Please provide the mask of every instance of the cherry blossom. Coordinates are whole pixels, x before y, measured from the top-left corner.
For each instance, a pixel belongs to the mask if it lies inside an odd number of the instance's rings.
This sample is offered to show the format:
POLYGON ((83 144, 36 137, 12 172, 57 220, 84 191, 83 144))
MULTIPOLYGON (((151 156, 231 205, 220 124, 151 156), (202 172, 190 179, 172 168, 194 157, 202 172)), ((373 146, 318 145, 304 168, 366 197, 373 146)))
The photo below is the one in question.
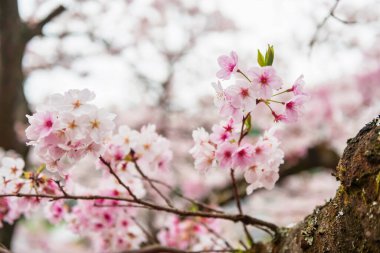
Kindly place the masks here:
POLYGON ((230 79, 231 74, 237 71, 238 67, 238 57, 236 53, 237 52, 232 51, 230 54, 230 56, 224 55, 219 57, 218 59, 218 63, 221 68, 216 74, 218 78, 226 80, 230 79))
POLYGON ((87 103, 93 99, 95 95, 88 90, 70 90, 63 95, 55 94, 50 97, 46 106, 41 106, 37 108, 37 112, 31 116, 27 115, 30 125, 26 130, 27 137, 30 141, 29 144, 35 146, 37 153, 41 160, 45 162, 47 169, 53 172, 57 172, 62 175, 66 175, 73 164, 83 158, 86 154, 90 153, 96 157, 103 153, 102 145, 111 137, 114 126, 113 120, 115 115, 97 107, 87 103))
POLYGON ((274 68, 271 66, 266 66, 264 67, 255 67, 250 69, 247 73, 249 76, 254 86, 254 88, 258 90, 258 97, 263 98, 270 98, 273 93, 273 90, 277 90, 281 88, 282 84, 282 80, 278 77, 276 72, 274 68))
POLYGON ((290 122, 293 122, 297 120, 300 112, 302 108, 302 106, 305 102, 306 97, 303 95, 298 95, 294 97, 289 101, 285 104, 285 110, 286 120, 290 122))
MULTIPOLYGON (((151 236, 137 220, 147 215, 146 209, 167 211, 165 226, 154 228, 158 233, 152 236, 162 245, 182 250, 202 251, 222 250, 230 245, 218 235, 222 228, 218 220, 211 218, 216 211, 207 216, 206 211, 213 208, 204 206, 180 193, 189 191, 198 197, 207 195, 213 186, 220 186, 231 180, 236 188, 234 175, 243 176, 248 184, 247 194, 258 188, 272 189, 279 177, 279 167, 283 162, 284 155, 274 126, 258 135, 252 130, 261 119, 256 113, 256 107, 261 106, 267 109, 267 114, 274 117, 273 125, 280 121, 287 123, 295 121, 301 114, 302 106, 308 98, 301 88, 304 84, 303 77, 298 78, 292 88, 284 88, 273 66, 253 67, 246 74, 238 68, 238 55, 232 51, 230 56, 221 56, 218 60, 221 70, 216 74, 219 79, 228 80, 233 73, 236 78, 224 89, 221 82, 213 83, 216 94, 214 101, 219 113, 220 121, 212 126, 211 133, 201 127, 193 131, 194 146, 189 151, 193 157, 195 169, 203 173, 219 173, 207 189, 202 182, 207 180, 203 175, 186 178, 178 193, 168 182, 173 154, 170 141, 157 133, 155 125, 149 124, 135 130, 126 125, 120 125, 115 133, 115 115, 90 103, 96 95, 88 90, 70 90, 62 94, 54 94, 48 98, 47 103, 38 107, 35 113, 27 116, 30 124, 26 130, 29 145, 33 145, 40 167, 23 172, 25 163, 22 159, 0 152, 0 194, 5 194, 0 200, 0 227, 3 221, 11 224, 22 215, 28 217, 41 208, 47 220, 53 224, 66 223, 70 230, 91 241, 93 252, 112 252, 137 249, 150 242, 151 236), (80 177, 91 175, 91 182, 83 183, 80 177), (182 200, 172 204, 170 194, 182 200), (198 217, 196 212, 187 210, 204 208, 198 217), (170 198, 165 197, 165 192, 170 198)), ((218 215, 224 219, 237 222, 221 211, 218 215)), ((180 173, 185 179, 188 175, 184 169, 180 173)), ((238 203, 240 218, 243 213, 238 203)))
POLYGON ((228 169, 232 168, 233 164, 233 155, 235 154, 237 147, 237 145, 232 143, 226 142, 218 146, 218 148, 216 152, 216 158, 217 158, 219 162, 219 166, 223 169, 228 169))
POLYGON ((304 78, 302 74, 294 83, 292 87, 291 86, 290 91, 294 93, 294 95, 304 95, 307 94, 303 92, 305 83, 303 79, 304 78))
POLYGON ((224 246, 223 242, 212 233, 210 231, 220 232, 220 228, 217 221, 212 219, 192 219, 190 218, 182 220, 175 216, 171 216, 165 223, 167 226, 158 233, 158 239, 161 244, 166 246, 173 247, 183 250, 206 250, 212 248, 216 250, 218 249, 222 249, 224 246))
POLYGON ((253 146, 250 144, 247 143, 242 145, 233 153, 232 157, 233 161, 232 164, 234 168, 240 169, 244 169, 252 165, 253 161, 253 146))

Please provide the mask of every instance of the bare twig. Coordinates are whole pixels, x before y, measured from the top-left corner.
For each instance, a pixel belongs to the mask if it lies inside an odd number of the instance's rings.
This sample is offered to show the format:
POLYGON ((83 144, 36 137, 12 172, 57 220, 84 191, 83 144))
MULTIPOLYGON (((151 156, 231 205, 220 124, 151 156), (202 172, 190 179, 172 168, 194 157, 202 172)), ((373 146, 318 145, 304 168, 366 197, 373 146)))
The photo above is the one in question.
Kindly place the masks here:
POLYGON ((52 20, 58 16, 66 10, 66 8, 65 7, 61 5, 54 9, 52 12, 39 22, 37 24, 33 25, 28 29, 27 38, 29 40, 33 38, 35 36, 43 35, 42 31, 44 26, 52 20))
POLYGON ((145 174, 141 169, 136 160, 137 159, 133 159, 133 164, 134 162, 135 167, 138 172, 142 177, 144 180, 148 182, 150 186, 154 189, 156 193, 158 193, 160 197, 164 200, 169 207, 173 207, 173 206, 169 199, 157 188, 149 177, 145 175, 145 174))
POLYGON ((134 194, 130 188, 129 186, 125 185, 125 184, 120 178, 114 171, 111 166, 109 162, 107 162, 104 158, 100 156, 99 158, 104 165, 106 165, 109 170, 109 172, 113 175, 120 185, 121 185, 126 189, 133 199, 137 200, 138 199, 134 194))
POLYGON ((62 192, 64 196, 68 196, 67 192, 65 191, 63 187, 59 181, 60 180, 55 180, 55 182, 59 188, 61 192, 62 192))
POLYGON ((335 14, 335 12, 340 2, 340 0, 336 0, 334 4, 330 9, 328 13, 318 25, 317 24, 316 30, 312 38, 309 43, 310 53, 311 51, 311 50, 317 41, 318 37, 319 34, 321 30, 325 25, 330 18, 333 18, 338 21, 344 24, 353 24, 357 22, 355 21, 347 21, 337 17, 335 14))
POLYGON ((159 243, 158 239, 151 233, 141 224, 139 222, 134 216, 130 216, 130 217, 135 223, 143 232, 146 236, 152 240, 152 242, 157 243, 159 243))
POLYGON ((205 223, 199 223, 203 226, 211 233, 217 238, 223 241, 227 248, 228 247, 229 249, 233 249, 233 248, 229 242, 224 238, 216 231, 209 226, 205 223))
MULTIPOLYGON (((238 192, 238 190, 234 174, 234 169, 231 169, 230 172, 230 174, 234 191, 234 194, 237 207, 240 215, 243 215, 243 211, 241 205, 240 198, 238 192)), ((254 242, 252 237, 245 224, 243 224, 243 228, 250 245, 252 246, 254 242)))
POLYGON ((150 180, 154 183, 156 183, 164 186, 170 190, 176 195, 181 198, 193 204, 206 210, 218 213, 223 213, 223 211, 216 209, 208 205, 196 200, 185 196, 173 188, 173 187, 166 183, 159 180, 150 178, 150 180))

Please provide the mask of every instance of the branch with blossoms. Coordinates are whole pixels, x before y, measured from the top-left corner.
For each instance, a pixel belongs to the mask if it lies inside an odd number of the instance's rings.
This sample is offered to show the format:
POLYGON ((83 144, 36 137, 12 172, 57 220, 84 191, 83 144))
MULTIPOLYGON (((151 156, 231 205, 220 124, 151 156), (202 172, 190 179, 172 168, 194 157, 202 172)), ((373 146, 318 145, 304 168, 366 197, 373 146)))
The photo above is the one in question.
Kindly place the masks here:
POLYGON ((38 107, 35 114, 27 116, 30 124, 26 131, 29 145, 34 146, 36 154, 42 164, 38 169, 24 172, 24 161, 18 158, 3 157, 0 164, 2 180, 0 182, 1 220, 11 223, 23 214, 28 214, 42 206, 48 220, 53 223, 65 221, 73 231, 90 239, 96 252, 238 252, 252 249, 257 245, 248 227, 254 227, 271 234, 274 242, 280 238, 280 228, 274 224, 248 215, 244 212, 237 186, 236 175, 243 176, 249 185, 246 190, 247 194, 258 188, 272 189, 279 177, 279 167, 283 162, 284 154, 274 128, 269 129, 261 136, 255 139, 250 136, 257 106, 265 106, 273 117, 275 123, 296 121, 307 95, 302 90, 303 82, 302 75, 291 88, 283 89, 282 81, 272 66, 275 50, 269 45, 266 54, 258 53, 258 66, 246 70, 239 64, 237 54, 232 52, 230 56, 221 56, 218 60, 221 69, 216 76, 226 82, 234 76, 234 83, 223 89, 220 81, 213 85, 216 90, 215 103, 222 118, 221 122, 213 126, 211 135, 202 128, 195 130, 193 136, 195 144, 190 151, 195 160, 195 168, 206 174, 208 170, 223 170, 230 176, 236 203, 237 213, 227 213, 221 207, 208 205, 184 195, 167 182, 170 172, 170 162, 173 157, 169 140, 157 134, 154 125, 144 126, 139 132, 123 125, 113 134, 115 115, 107 112, 90 103, 96 96, 88 90, 71 90, 63 94, 52 95, 44 106, 38 107), (223 236, 222 220, 241 224, 245 238, 234 244, 223 236), (90 170, 89 179, 93 176, 92 169, 101 172, 94 189, 78 183, 75 174, 86 167, 90 170), (141 220, 145 210, 153 211, 156 216, 166 219, 165 226, 147 230, 141 220), (170 193, 184 201, 174 201, 170 193))

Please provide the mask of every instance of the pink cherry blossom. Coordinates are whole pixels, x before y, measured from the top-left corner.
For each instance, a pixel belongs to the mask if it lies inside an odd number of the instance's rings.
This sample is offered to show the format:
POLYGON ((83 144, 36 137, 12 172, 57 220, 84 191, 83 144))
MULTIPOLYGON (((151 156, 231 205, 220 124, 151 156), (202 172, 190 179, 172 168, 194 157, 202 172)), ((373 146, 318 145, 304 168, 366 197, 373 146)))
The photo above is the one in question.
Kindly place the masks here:
POLYGON ((222 87, 219 81, 218 80, 218 84, 214 83, 212 84, 216 92, 216 96, 214 100, 214 102, 218 109, 222 117, 232 117, 237 120, 240 120, 243 115, 241 108, 241 101, 238 96, 238 94, 236 90, 229 90, 228 95, 227 93, 222 87))
POLYGON ((288 120, 287 115, 283 114, 279 114, 274 111, 272 111, 272 114, 274 118, 275 123, 276 122, 288 122, 288 120))
POLYGON ((237 52, 232 51, 230 54, 230 56, 224 55, 219 57, 218 59, 218 63, 221 68, 216 74, 217 78, 226 80, 230 79, 231 74, 237 71, 238 67, 237 65, 238 63, 238 57, 236 53, 237 52))
POLYGON ((288 90, 294 93, 294 95, 305 95, 304 91, 303 91, 305 83, 303 79, 303 75, 301 75, 294 83, 292 87, 288 90))
POLYGON ((247 72, 255 89, 257 90, 257 97, 267 99, 271 97, 273 93, 273 90, 277 90, 281 88, 282 84, 282 80, 278 77, 276 72, 274 68, 271 66, 267 66, 263 67, 256 67, 252 68, 247 72))
POLYGON ((293 122, 297 120, 301 109, 302 109, 302 107, 305 102, 306 96, 302 95, 297 95, 285 104, 285 110, 286 120, 289 122, 293 122))
POLYGON ((103 146, 107 140, 111 138, 114 125, 113 120, 116 116, 92 105, 87 103, 95 97, 93 93, 87 90, 70 90, 63 95, 57 94, 52 95, 48 100, 47 106, 41 106, 35 114, 28 116, 30 125, 26 130, 27 137, 30 141, 29 144, 35 146, 37 155, 47 165, 47 169, 53 172, 57 172, 61 175, 66 174, 73 165, 88 154, 99 156, 105 148, 103 146))
POLYGON ((233 162, 233 161, 232 157, 235 152, 237 148, 237 146, 238 145, 227 142, 224 143, 218 146, 218 148, 216 152, 216 157, 219 162, 219 164, 220 168, 224 169, 228 169, 232 168, 233 162))
POLYGON ((226 131, 226 129, 219 125, 214 125, 212 128, 212 133, 210 136, 210 140, 215 143, 218 144, 220 144, 224 142, 229 140, 232 135, 232 133, 228 131, 226 131))
POLYGON ((252 111, 256 106, 256 102, 257 96, 256 92, 253 87, 250 83, 244 80, 239 80, 236 84, 231 86, 226 89, 226 94, 232 99, 230 99, 236 108, 240 106, 241 110, 246 113, 252 111))
POLYGON ((218 221, 211 219, 196 219, 188 218, 181 220, 175 216, 171 216, 165 221, 166 227, 160 230, 157 236, 160 244, 170 247, 177 248, 183 250, 197 250, 195 251, 207 250, 211 248, 216 250, 225 248, 224 242, 214 234, 218 234, 221 230, 218 221), (210 230, 215 231, 215 233, 211 233, 210 230))
POLYGON ((234 168, 245 169, 253 164, 254 160, 253 159, 253 151, 254 149, 252 145, 248 143, 246 143, 242 145, 233 153, 232 157, 233 161, 232 164, 234 168))
POLYGON ((30 125, 26 130, 26 135, 28 139, 32 141, 36 141, 37 139, 45 137, 49 135, 55 128, 57 124, 57 116, 55 112, 45 111, 47 112, 37 112, 36 114, 32 115, 27 115, 28 120, 30 125))

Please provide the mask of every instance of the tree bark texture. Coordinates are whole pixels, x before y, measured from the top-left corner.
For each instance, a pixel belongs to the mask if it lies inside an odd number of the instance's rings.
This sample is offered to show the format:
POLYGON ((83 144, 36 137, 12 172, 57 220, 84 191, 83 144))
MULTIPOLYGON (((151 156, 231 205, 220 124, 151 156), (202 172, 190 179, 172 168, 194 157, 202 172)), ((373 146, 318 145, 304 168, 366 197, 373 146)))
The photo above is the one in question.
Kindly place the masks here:
POLYGON ((22 69, 22 61, 25 48, 28 38, 28 31, 26 26, 20 19, 18 10, 17 1, 11 0, 2 0, 0 3, 0 146, 6 150, 14 150, 24 156, 27 151, 25 143, 21 143, 18 139, 15 130, 15 123, 19 121, 25 122, 25 114, 29 111, 27 102, 24 95, 23 89, 24 75, 22 69))
MULTIPOLYGON (((358 133, 356 137, 348 140, 347 146, 335 172, 335 176, 341 183, 335 197, 324 205, 316 208, 312 214, 308 216, 301 222, 294 227, 289 229, 284 228, 282 236, 270 251, 277 253, 295 253, 302 252, 315 253, 328 252, 332 253, 363 252, 373 253, 380 252, 380 150, 380 133, 379 118, 367 125, 358 133)), ((320 186, 323 187, 323 181, 320 186)))

